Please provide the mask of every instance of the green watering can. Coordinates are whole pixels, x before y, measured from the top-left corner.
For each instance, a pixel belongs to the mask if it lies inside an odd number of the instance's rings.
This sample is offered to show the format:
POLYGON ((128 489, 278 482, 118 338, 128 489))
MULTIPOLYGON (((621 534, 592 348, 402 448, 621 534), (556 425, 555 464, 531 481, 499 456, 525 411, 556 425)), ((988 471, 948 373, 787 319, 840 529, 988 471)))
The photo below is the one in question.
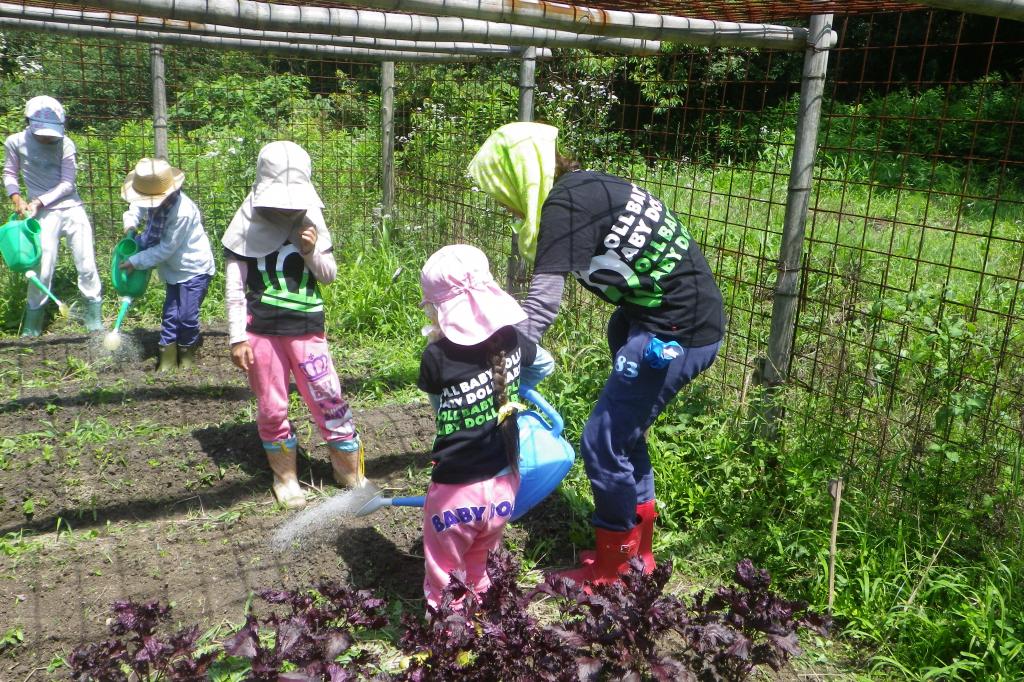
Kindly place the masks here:
POLYGON ((123 297, 136 298, 142 296, 146 290, 150 276, 150 270, 135 269, 130 271, 120 269, 121 263, 137 253, 139 249, 135 239, 130 235, 117 242, 113 252, 111 273, 113 286, 118 294, 123 297))
POLYGON ((109 350, 116 350, 120 345, 120 339, 119 330, 133 299, 143 295, 148 285, 151 269, 144 269, 122 270, 119 265, 139 251, 138 245, 133 236, 129 235, 118 242, 114 249, 112 258, 111 271, 112 284, 121 298, 121 304, 115 324, 111 331, 106 336, 102 345, 109 350))
POLYGON ((19 219, 16 213, 12 213, 5 224, 0 227, 0 255, 11 270, 22 274, 56 303, 62 315, 67 315, 68 307, 55 296, 38 278, 35 271, 41 259, 42 252, 40 238, 41 225, 33 218, 19 219))
POLYGON ((0 227, 0 253, 8 267, 14 272, 21 273, 37 269, 42 253, 40 239, 40 223, 33 218, 19 219, 17 214, 11 214, 7 223, 0 227))

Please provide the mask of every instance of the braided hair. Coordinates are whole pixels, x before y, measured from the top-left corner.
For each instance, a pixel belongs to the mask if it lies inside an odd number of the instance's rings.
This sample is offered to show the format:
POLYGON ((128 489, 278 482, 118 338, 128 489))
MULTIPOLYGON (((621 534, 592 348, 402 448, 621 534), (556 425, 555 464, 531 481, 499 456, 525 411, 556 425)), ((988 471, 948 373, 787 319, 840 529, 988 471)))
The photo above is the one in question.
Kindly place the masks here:
POLYGON ((556 151, 555 158, 555 177, 557 178, 566 173, 580 170, 582 167, 578 161, 569 157, 563 155, 556 151))
MULTIPOLYGON (((518 410, 514 409, 498 426, 507 457, 509 466, 514 473, 518 473, 519 463, 519 439, 518 430, 515 418, 518 410)), ((499 349, 491 356, 492 374, 492 387, 496 410, 499 410, 508 403, 506 363, 506 354, 503 349, 499 349)))

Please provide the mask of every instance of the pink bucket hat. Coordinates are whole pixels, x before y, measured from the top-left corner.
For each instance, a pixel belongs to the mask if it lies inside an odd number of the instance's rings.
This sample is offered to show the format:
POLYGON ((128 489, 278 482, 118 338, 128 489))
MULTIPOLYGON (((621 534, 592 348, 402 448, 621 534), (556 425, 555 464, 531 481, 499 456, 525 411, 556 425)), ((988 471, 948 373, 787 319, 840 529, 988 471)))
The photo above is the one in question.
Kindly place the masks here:
POLYGON ((480 249, 469 245, 459 244, 444 247, 436 252, 428 259, 421 272, 421 285, 423 292, 423 303, 431 303, 437 310, 439 324, 446 337, 456 344, 469 346, 483 342, 501 328, 523 321, 528 317, 516 300, 497 284, 490 272, 487 257, 480 249))

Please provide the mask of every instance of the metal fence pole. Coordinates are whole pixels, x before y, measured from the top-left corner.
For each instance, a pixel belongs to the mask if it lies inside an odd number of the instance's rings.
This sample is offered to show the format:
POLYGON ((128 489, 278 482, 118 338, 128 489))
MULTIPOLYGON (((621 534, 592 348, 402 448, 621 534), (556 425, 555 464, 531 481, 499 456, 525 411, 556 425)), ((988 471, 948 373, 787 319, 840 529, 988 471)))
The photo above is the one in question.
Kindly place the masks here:
MULTIPOLYGON (((536 82, 536 55, 537 51, 535 47, 529 47, 524 50, 521 58, 519 76, 519 121, 529 122, 534 120, 534 94, 536 82)), ((523 293, 523 288, 525 284, 527 265, 523 259, 519 250, 517 237, 514 233, 511 240, 510 255, 508 261, 506 289, 514 293, 523 293)))
POLYGON ((151 66, 152 98, 155 158, 168 159, 168 133, 165 70, 163 54, 163 44, 153 44, 150 48, 151 66))
POLYGON ((519 120, 528 122, 534 120, 534 100, 536 61, 536 47, 528 47, 523 52, 520 64, 519 83, 519 120))
POLYGON ((800 274, 807 217, 828 59, 829 40, 833 14, 813 15, 810 21, 810 42, 805 53, 796 136, 792 161, 772 314, 767 356, 758 359, 754 382, 766 387, 760 408, 762 434, 774 439, 784 410, 776 401, 778 390, 788 378, 799 302, 800 274))
POLYGON ((394 177, 394 109, 395 65, 394 61, 383 61, 381 65, 381 115, 382 137, 382 199, 380 232, 374 234, 374 241, 377 242, 378 236, 387 236, 390 226, 394 221, 395 182, 394 177))

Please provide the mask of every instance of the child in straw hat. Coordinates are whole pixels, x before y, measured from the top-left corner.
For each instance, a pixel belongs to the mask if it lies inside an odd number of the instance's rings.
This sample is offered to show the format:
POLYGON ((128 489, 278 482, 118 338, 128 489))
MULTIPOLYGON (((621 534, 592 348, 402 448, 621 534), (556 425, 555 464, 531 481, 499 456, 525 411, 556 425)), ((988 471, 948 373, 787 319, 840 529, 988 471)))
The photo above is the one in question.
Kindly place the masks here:
POLYGON ((418 387, 427 392, 436 408, 437 433, 433 449, 434 465, 424 507, 425 598, 430 606, 437 607, 452 570, 465 570, 467 584, 477 593, 482 593, 491 585, 485 570, 488 553, 500 545, 504 527, 511 516, 519 486, 519 435, 515 415, 522 370, 536 363, 538 347, 513 327, 527 318, 525 311, 493 280, 485 253, 469 245, 449 245, 432 254, 421 271, 422 307, 432 323, 423 331, 431 340, 422 357, 418 387))
MULTIPOLYGON (((55 269, 60 241, 63 237, 71 251, 78 276, 78 287, 85 304, 84 323, 88 332, 103 330, 101 285, 95 262, 92 227, 76 187, 76 146, 65 133, 65 113, 61 104, 52 97, 38 96, 29 100, 25 105, 26 128, 5 138, 4 186, 16 213, 25 217, 34 217, 40 224, 42 254, 38 274, 40 281, 49 288, 55 269), (19 174, 31 198, 27 203, 20 192, 19 174)), ((46 295, 36 287, 29 287, 27 305, 21 332, 22 336, 40 336, 44 325, 46 295)))
POLYGON ((162 159, 142 158, 128 175, 122 187, 121 195, 130 205, 123 215, 124 230, 130 232, 143 228, 135 238, 140 250, 119 265, 124 270, 157 268, 159 278, 167 284, 161 325, 159 371, 191 367, 200 336, 199 312, 215 270, 213 255, 198 207, 182 190, 185 174, 162 159))
POLYGON ((293 509, 306 503, 296 474, 297 440, 288 418, 290 374, 293 378, 329 450, 336 483, 352 487, 363 485, 363 450, 348 403, 344 399, 325 336, 324 307, 318 284, 333 282, 337 272, 331 240, 321 209, 325 207, 311 181, 310 156, 294 142, 278 141, 265 145, 258 154, 255 185, 235 214, 222 239, 226 261, 226 298, 232 361, 246 373, 257 400, 257 426, 273 475, 273 493, 280 503, 293 509))

